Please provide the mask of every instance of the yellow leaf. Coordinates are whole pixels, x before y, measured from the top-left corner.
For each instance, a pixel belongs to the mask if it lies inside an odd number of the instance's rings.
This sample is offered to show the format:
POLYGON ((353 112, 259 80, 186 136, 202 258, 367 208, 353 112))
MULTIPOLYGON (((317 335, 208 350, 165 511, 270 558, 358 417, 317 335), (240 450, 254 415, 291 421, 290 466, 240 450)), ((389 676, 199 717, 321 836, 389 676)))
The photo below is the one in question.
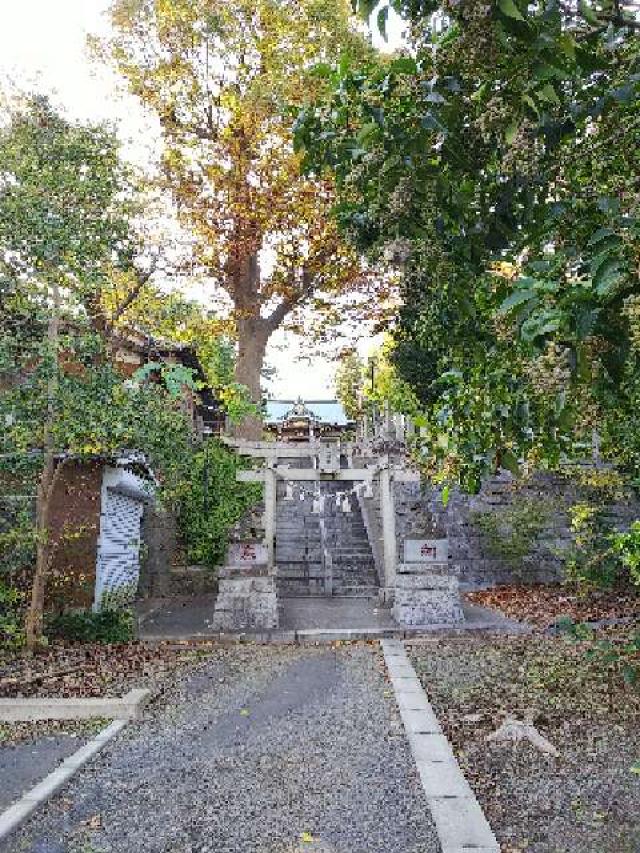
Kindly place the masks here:
POLYGON ((305 843, 312 843, 314 839, 312 834, 306 831, 301 834, 301 841, 305 843))

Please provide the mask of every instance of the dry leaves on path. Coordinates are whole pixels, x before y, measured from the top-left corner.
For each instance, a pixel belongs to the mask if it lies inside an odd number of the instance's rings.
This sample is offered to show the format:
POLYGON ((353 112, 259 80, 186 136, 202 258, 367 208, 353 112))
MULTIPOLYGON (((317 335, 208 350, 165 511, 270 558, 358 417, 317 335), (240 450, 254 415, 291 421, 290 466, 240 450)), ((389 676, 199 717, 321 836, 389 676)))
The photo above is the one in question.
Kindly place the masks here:
POLYGON ((508 585, 467 593, 466 598, 471 602, 500 612, 506 616, 521 621, 525 621, 543 628, 551 626, 561 617, 569 617, 577 622, 606 620, 633 617, 640 617, 640 596, 636 590, 594 590, 589 592, 579 591, 567 585, 559 584, 548 585, 508 585))

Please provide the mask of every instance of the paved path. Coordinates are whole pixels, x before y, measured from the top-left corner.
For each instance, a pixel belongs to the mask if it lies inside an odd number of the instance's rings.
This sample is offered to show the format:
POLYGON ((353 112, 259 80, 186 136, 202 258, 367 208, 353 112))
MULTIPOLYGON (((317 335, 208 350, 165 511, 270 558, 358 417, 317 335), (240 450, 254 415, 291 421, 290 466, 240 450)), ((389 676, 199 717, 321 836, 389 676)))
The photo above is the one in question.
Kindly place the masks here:
POLYGON ((82 746, 88 738, 78 738, 65 734, 40 738, 34 742, 30 741, 12 745, 0 745, 0 811, 4 810, 40 781, 66 758, 82 746))
POLYGON ((216 651, 119 736, 66 789, 0 848, 0 853, 99 853, 206 853, 440 853, 430 815, 389 686, 385 682, 379 648, 365 645, 337 648, 240 646, 216 651))
MULTIPOLYGON (((280 599, 280 632, 287 632, 309 629, 346 629, 380 631, 399 630, 389 608, 380 607, 376 598, 308 597, 284 597, 280 599)), ((211 625, 215 603, 215 594, 190 597, 177 597, 158 600, 151 604, 151 612, 144 619, 140 632, 140 639, 180 638, 216 636, 211 625)), ((530 628, 489 609, 463 602, 465 622, 453 628, 457 630, 487 630, 509 633, 529 632, 530 628)), ((433 629, 442 634, 442 625, 433 629)), ((424 633, 428 634, 431 629, 425 628, 424 633)))

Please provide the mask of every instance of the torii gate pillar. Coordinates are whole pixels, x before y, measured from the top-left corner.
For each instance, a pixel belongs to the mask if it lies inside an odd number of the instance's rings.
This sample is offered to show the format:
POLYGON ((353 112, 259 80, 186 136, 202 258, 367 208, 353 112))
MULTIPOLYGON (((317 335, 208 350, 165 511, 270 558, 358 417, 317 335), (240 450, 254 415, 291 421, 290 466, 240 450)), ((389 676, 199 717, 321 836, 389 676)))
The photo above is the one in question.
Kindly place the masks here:
POLYGON ((273 570, 275 563, 275 537, 276 533, 277 487, 277 481, 275 469, 275 459, 266 459, 264 471, 264 493, 265 511, 264 516, 265 538, 265 544, 267 552, 268 569, 273 570))
POLYGON ((392 473, 388 457, 382 461, 379 475, 380 491, 380 502, 383 548, 384 586, 388 589, 394 589, 396 581, 397 549, 396 544, 395 503, 394 499, 392 473))

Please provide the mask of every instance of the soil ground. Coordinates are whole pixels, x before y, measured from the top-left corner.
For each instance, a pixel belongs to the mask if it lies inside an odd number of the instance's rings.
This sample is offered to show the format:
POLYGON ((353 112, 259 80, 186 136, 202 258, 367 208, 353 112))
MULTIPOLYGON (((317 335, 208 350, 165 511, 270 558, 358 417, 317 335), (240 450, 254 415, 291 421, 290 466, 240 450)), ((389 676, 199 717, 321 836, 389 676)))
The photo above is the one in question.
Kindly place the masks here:
POLYGON ((640 591, 636 588, 605 590, 597 589, 585 590, 567 584, 530 585, 518 585, 504 586, 467 593, 466 598, 471 602, 491 609, 513 619, 524 621, 542 628, 552 627, 559 619, 569 618, 577 622, 587 621, 591 622, 640 619, 640 591))
MULTIPOLYGON (((410 656, 463 769, 506 853, 637 853, 640 849, 640 779, 638 764, 640 757, 640 694, 624 683, 619 667, 607 665, 601 656, 586 657, 591 645, 539 634, 526 637, 466 637, 417 641, 409 647, 410 656), (508 716, 523 721, 530 718, 537 729, 559 752, 558 758, 542 753, 528 742, 496 744, 486 740, 508 716)), ((619 629, 614 638, 624 642, 633 628, 619 629)))

